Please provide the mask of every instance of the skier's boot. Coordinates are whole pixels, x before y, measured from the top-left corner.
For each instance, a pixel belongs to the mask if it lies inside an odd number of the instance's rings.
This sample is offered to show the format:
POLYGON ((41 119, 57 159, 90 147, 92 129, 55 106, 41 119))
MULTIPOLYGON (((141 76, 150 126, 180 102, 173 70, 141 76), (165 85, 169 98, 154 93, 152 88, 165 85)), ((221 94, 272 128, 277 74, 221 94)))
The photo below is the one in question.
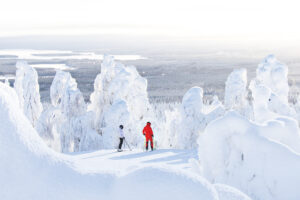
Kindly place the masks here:
POLYGON ((121 149, 116 150, 119 152, 120 152, 124 151, 121 149))

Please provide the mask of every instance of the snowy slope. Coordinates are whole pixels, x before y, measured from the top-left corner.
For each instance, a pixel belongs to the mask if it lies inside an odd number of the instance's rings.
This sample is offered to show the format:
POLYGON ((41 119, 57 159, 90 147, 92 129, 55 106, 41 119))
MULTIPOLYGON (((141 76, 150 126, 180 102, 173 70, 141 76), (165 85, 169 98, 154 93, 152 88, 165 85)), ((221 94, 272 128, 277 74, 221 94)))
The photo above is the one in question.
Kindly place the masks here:
MULTIPOLYGON (((194 199, 219 200, 218 191, 223 191, 211 184, 205 179, 195 174, 189 173, 183 169, 188 165, 187 160, 180 152, 162 151, 162 155, 158 152, 147 158, 148 153, 135 152, 127 154, 120 154, 109 152, 99 152, 82 155, 76 155, 70 156, 57 153, 47 147, 18 106, 18 99, 14 90, 4 84, 0 83, 0 116, 1 120, 0 127, 0 199, 16 200, 20 199, 41 200, 63 200, 70 199, 74 200, 113 199, 128 199, 132 200, 139 199, 194 199), (165 165, 161 164, 150 164, 156 161, 164 163, 168 160, 172 160, 172 155, 174 155, 174 162, 171 161, 165 165), (109 159, 99 155, 109 153, 117 156, 109 159), (130 157, 136 157, 139 159, 127 163, 130 157), (126 161, 126 165, 122 161, 122 157, 126 161), (158 158, 165 155, 168 158, 158 158), (179 164, 176 169, 175 165, 179 164), (184 160, 182 164, 179 163, 184 160)), ((241 199, 245 199, 243 195, 236 193, 241 199)), ((187 151, 187 155, 194 154, 187 151)), ((233 189, 230 193, 235 193, 233 189)))
POLYGON ((278 118, 264 125, 257 124, 250 121, 233 111, 228 113, 223 117, 218 119, 209 124, 204 133, 199 139, 199 156, 201 165, 203 169, 202 175, 212 182, 227 184, 237 188, 246 193, 254 199, 261 200, 298 200, 300 196, 299 186, 300 182, 300 176, 299 172, 300 166, 300 154, 293 150, 293 146, 299 140, 284 140, 284 138, 295 138, 299 137, 299 129, 291 129, 294 120, 286 117, 278 118))

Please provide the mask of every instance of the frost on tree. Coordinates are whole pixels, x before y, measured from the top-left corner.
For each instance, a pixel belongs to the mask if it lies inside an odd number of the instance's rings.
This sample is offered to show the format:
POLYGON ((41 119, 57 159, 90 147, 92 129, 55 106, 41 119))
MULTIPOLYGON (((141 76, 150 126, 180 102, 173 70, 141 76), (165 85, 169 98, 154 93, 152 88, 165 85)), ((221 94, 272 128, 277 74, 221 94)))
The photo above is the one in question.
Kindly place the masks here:
POLYGON ((57 71, 56 75, 51 86, 50 92, 51 100, 53 106, 59 109, 61 114, 58 127, 58 131, 60 135, 61 148, 62 152, 67 152, 78 151, 82 150, 99 148, 100 144, 100 137, 97 137, 96 133, 91 130, 90 117, 86 110, 86 105, 84 101, 83 95, 77 87, 76 80, 72 78, 70 72, 57 71), (90 139, 94 139, 96 141, 91 142, 90 139))
POLYGON ((211 106, 215 107, 222 106, 222 103, 219 99, 217 95, 215 95, 214 94, 213 99, 211 103, 211 106))
POLYGON ((225 106, 227 109, 231 109, 240 110, 245 107, 246 103, 246 96, 247 92, 246 88, 247 84, 247 73, 246 69, 235 69, 228 77, 226 82, 225 85, 225 95, 224 102, 225 106))
POLYGON ((287 104, 288 102, 288 94, 289 90, 288 81, 288 67, 277 60, 274 55, 269 55, 259 64, 257 69, 256 72, 256 78, 263 84, 270 88, 272 92, 273 93, 278 97, 281 102, 287 104))
POLYGON ((61 117, 61 113, 59 109, 54 107, 50 104, 44 104, 44 108, 42 113, 37 124, 36 130, 47 145, 51 148, 58 152, 62 152, 61 151, 60 135, 58 131, 58 126, 60 123, 61 117))
POLYGON ((10 83, 7 77, 5 77, 5 82, 4 83, 8 86, 10 86, 10 83))
POLYGON ((147 94, 147 80, 139 75, 135 67, 131 66, 125 66, 121 63, 115 62, 113 56, 105 56, 101 66, 101 73, 96 77, 94 85, 94 91, 91 95, 91 103, 89 106, 89 110, 94 114, 94 129, 98 131, 103 137, 104 143, 108 142, 110 145, 105 145, 105 148, 115 148, 115 143, 118 139, 117 134, 119 125, 123 123, 127 140, 131 145, 136 146, 142 143, 141 131, 146 122, 149 117, 150 106, 147 94), (128 115, 128 119, 123 122, 119 117, 124 115, 128 115), (115 118, 111 118, 112 112, 114 112, 115 118), (108 134, 112 134, 115 136, 108 136, 108 134), (106 141, 106 139, 111 140, 115 141, 106 141))
POLYGON ((288 83, 288 67, 277 60, 274 55, 269 55, 259 64, 256 73, 256 82, 263 85, 271 90, 271 93, 269 99, 268 106, 270 110, 281 115, 289 116, 294 117, 296 116, 295 110, 290 107, 288 101, 289 86, 288 83))
POLYGON ((202 111, 203 109, 203 89, 199 87, 194 87, 190 89, 189 89, 187 93, 183 96, 181 111, 182 122, 181 123, 181 133, 178 134, 179 138, 180 144, 179 142, 181 148, 196 148, 197 146, 197 139, 200 133, 200 131, 204 129, 205 119, 205 117, 202 111))
POLYGON ((17 71, 16 72, 16 76, 14 86, 15 89, 19 99, 19 104, 25 115, 29 120, 34 127, 36 126, 37 121, 39 118, 43 109, 42 105, 40 101, 39 87, 38 80, 38 75, 35 69, 27 64, 26 62, 20 61, 16 64, 17 71))
POLYGON ((94 92, 91 94, 90 99, 91 103, 89 106, 89 110, 93 111, 94 114, 95 112, 94 119, 94 127, 100 134, 102 125, 103 117, 102 113, 106 107, 112 104, 112 100, 109 97, 108 92, 108 88, 110 83, 114 77, 115 75, 115 63, 113 57, 114 56, 104 56, 104 59, 101 65, 101 73, 97 75, 97 76, 94 82, 94 92))
MULTIPOLYGON (((103 128, 103 133, 102 135, 104 143, 102 148, 109 149, 118 145, 119 139, 118 141, 119 136, 118 125, 123 124, 127 134, 128 129, 128 125, 129 127, 131 122, 132 121, 130 113, 128 109, 127 103, 123 100, 119 100, 114 102, 112 106, 105 112, 104 117, 103 116, 105 126, 103 128)), ((134 138, 130 138, 129 139, 130 135, 126 135, 126 139, 129 140, 135 139, 134 138)))
POLYGON ((197 140, 199 136, 204 130, 207 125, 211 121, 224 114, 225 110, 221 102, 218 102, 217 97, 215 97, 215 105, 205 105, 203 102, 203 89, 200 87, 194 87, 189 89, 183 97, 179 119, 180 119, 180 123, 174 126, 172 130, 176 130, 176 136, 175 136, 177 144, 176 147, 186 149, 192 149, 197 147, 197 140))
POLYGON ((271 93, 271 89, 265 85, 261 83, 257 80, 253 80, 250 82, 249 89, 251 90, 252 94, 253 101, 252 101, 254 117, 254 120, 257 122, 263 123, 264 122, 271 119, 274 119, 277 115, 269 109, 268 105, 270 100, 271 93))

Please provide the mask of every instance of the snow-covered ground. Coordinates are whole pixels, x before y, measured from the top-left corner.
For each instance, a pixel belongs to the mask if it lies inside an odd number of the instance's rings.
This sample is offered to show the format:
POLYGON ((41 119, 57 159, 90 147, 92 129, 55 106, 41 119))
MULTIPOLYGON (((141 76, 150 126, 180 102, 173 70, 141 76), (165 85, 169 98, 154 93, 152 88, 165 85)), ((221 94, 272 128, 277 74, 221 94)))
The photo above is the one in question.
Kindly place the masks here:
POLYGON ((0 158, 1 162, 0 169, 0 198, 3 199, 15 200, 19 199, 44 200, 86 199, 90 200, 97 199, 104 199, 108 200, 121 199, 156 199, 160 200, 169 199, 204 199, 209 200, 232 199, 227 197, 237 197, 234 199, 245 200, 250 199, 240 192, 228 186, 214 185, 190 170, 193 165, 187 161, 191 158, 195 158, 195 152, 188 150, 159 150, 154 152, 128 151, 118 153, 113 150, 100 151, 83 154, 71 155, 65 155, 55 152, 47 146, 35 130, 30 122, 17 105, 19 104, 17 95, 14 89, 0 82, 0 116, 2 120, 0 124, 0 158))
POLYGON ((126 146, 124 151, 120 153, 115 150, 104 150, 84 153, 76 153, 70 154, 76 158, 76 166, 87 172, 96 172, 115 173, 121 175, 125 175, 133 171, 149 167, 154 168, 159 168, 167 170, 184 171, 188 173, 192 170, 192 166, 189 162, 189 159, 197 159, 197 150, 186 150, 166 149, 162 149, 151 151, 146 152, 142 150, 134 149, 131 152, 126 146))

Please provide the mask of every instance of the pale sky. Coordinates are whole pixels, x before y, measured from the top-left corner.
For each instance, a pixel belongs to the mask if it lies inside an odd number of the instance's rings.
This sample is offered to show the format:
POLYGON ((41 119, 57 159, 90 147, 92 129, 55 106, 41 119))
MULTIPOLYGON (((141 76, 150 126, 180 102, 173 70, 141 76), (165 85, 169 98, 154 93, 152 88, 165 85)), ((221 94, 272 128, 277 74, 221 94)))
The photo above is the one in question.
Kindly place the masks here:
POLYGON ((204 1, 198 0, 150 0, 148 1, 140 0, 29 0, 2 0, 0 6, 0 36, 33 35, 70 34, 98 34, 102 33, 123 34, 169 35, 182 36, 212 36, 237 37, 242 36, 271 37, 298 38, 300 34, 300 5, 298 1, 286 0, 279 1, 273 0, 253 0, 249 1, 241 0, 208 0, 204 1))

